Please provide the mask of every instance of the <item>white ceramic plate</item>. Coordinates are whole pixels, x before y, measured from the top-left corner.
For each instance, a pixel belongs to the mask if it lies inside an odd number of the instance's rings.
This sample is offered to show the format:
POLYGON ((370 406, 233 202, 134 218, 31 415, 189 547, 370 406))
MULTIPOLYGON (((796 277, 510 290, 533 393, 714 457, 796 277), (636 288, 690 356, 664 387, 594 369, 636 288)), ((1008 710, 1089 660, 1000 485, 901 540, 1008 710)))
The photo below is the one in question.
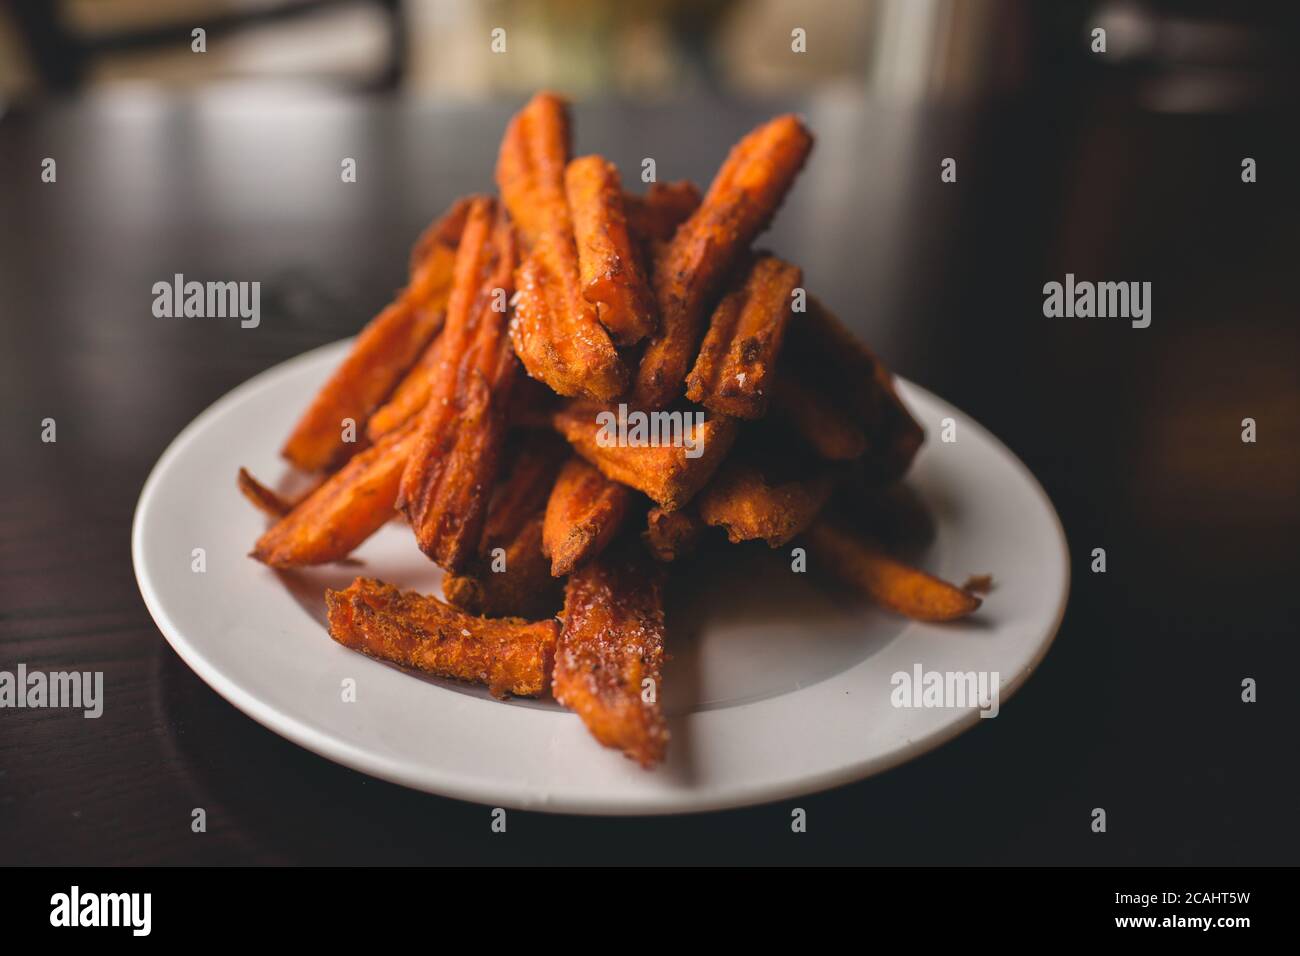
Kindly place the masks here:
POLYGON ((992 573, 996 585, 979 612, 965 623, 937 626, 905 621, 790 571, 789 555, 742 547, 669 605, 669 652, 663 694, 673 737, 667 763, 650 773, 595 743, 577 717, 550 701, 495 701, 476 688, 412 675, 338 646, 325 632, 323 589, 344 586, 358 573, 438 595, 440 573, 417 549, 406 527, 387 525, 356 553, 357 562, 282 576, 245 556, 266 523, 235 490, 238 465, 272 483, 286 471, 276 451, 307 401, 346 351, 342 341, 290 360, 235 389, 199 416, 167 449, 144 486, 133 523, 133 561, 142 596, 161 631, 184 661, 217 692, 264 726, 319 754, 371 775, 422 790, 495 806, 594 814, 649 814, 701 811, 782 799, 854 781, 924 753, 979 721, 978 706, 902 709, 891 705, 892 675, 903 670, 998 672, 1003 705, 1043 657, 1061 621, 1068 593, 1069 560, 1062 528, 1045 493, 1017 458, 973 420, 919 387, 900 382, 902 394, 930 435, 907 480, 931 511, 935 532, 919 563, 958 584, 974 573, 992 573), (956 443, 939 442, 940 421, 950 416, 956 424, 956 443), (356 681, 355 702, 343 701, 344 680, 356 681), (207 571, 194 571, 195 548, 203 548, 207 571))

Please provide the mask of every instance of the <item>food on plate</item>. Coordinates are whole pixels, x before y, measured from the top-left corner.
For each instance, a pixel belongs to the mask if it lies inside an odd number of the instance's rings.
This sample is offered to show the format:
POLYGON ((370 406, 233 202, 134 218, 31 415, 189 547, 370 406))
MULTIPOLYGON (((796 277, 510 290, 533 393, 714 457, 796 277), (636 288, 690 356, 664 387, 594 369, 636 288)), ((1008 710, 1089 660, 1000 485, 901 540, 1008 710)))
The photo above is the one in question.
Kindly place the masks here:
POLYGON ((746 419, 758 419, 766 414, 775 375, 775 360, 781 350, 795 292, 803 277, 800 269, 773 256, 765 255, 757 258, 739 287, 725 295, 714 311, 694 366, 686 380, 688 398, 716 412, 746 419))
POLYGON ((364 428, 372 412, 381 404, 441 328, 452 279, 452 266, 467 207, 462 200, 426 232, 413 265, 410 283, 396 299, 362 330, 346 359, 317 394, 283 446, 282 456, 304 471, 322 471, 334 466, 358 450, 352 438, 364 428))
POLYGON ((567 575, 576 567, 603 551, 620 531, 633 493, 627 486, 606 478, 597 469, 580 458, 574 457, 565 463, 554 484, 546 507, 541 550, 552 562, 552 576, 559 577, 567 575))
POLYGON ((812 137, 797 117, 785 115, 768 122, 741 139, 725 160, 698 208, 676 231, 655 264, 655 290, 661 324, 642 355, 632 402, 639 408, 654 409, 667 406, 682 394, 685 376, 696 353, 709 300, 754 239, 767 226, 802 167, 812 147, 812 137))
POLYGON ((810 552, 820 564, 839 579, 860 591, 882 606, 916 620, 939 622, 955 620, 969 615, 981 606, 982 601, 976 595, 915 568, 889 555, 867 539, 855 535, 843 526, 823 517, 813 524, 807 535, 810 552))
POLYGON ((569 128, 566 104, 552 94, 539 94, 510 122, 501 146, 496 172, 500 189, 520 236, 525 256, 516 274, 517 295, 510 329, 517 355, 529 374, 562 395, 609 399, 623 391, 628 373, 607 332, 598 320, 596 307, 584 297, 573 225, 565 191, 564 175, 569 156, 569 128))
POLYGON ((650 769, 665 760, 670 731, 660 703, 668 637, 663 595, 670 575, 704 575, 733 547, 806 548, 810 577, 833 575, 891 611, 924 621, 956 621, 980 608, 981 578, 960 589, 892 556, 926 521, 915 490, 901 483, 925 436, 899 396, 890 372, 819 299, 805 294, 801 266, 751 247, 786 196, 809 153, 813 138, 794 116, 779 116, 744 136, 727 156, 704 197, 691 182, 654 183, 641 196, 623 190, 618 168, 598 154, 571 160, 569 108, 558 96, 540 92, 509 122, 494 171, 501 199, 479 194, 459 200, 415 242, 408 286, 363 332, 292 431, 283 455, 319 484, 299 499, 278 494, 240 468, 238 488, 272 523, 256 542, 251 556, 278 570, 341 561, 390 519, 404 517, 415 548, 444 570, 441 600, 363 577, 326 595, 330 635, 343 646, 438 677, 484 683, 494 696, 547 694, 575 712, 597 740, 650 769))
POLYGON ((554 415, 555 426, 580 455, 596 466, 606 477, 641 491, 666 510, 673 511, 685 505, 705 483, 721 463, 735 438, 737 421, 726 416, 680 413, 680 442, 649 445, 609 443, 605 438, 608 428, 600 416, 617 416, 615 410, 574 401, 554 415))
POLYGON ((631 550, 605 554, 581 566, 569 576, 565 596, 564 619, 556 653, 553 686, 554 698, 577 713, 600 744, 620 750, 646 768, 662 761, 670 735, 659 700, 664 652, 663 574, 659 566, 631 550))
POLYGON ((565 184, 577 248, 582 296, 596 307, 598 318, 617 346, 633 345, 651 333, 656 325, 655 304, 642 264, 640 250, 635 247, 624 210, 623 193, 617 168, 602 157, 591 155, 572 160, 566 169, 565 184))
POLYGON ((330 635, 340 644, 379 659, 414 668, 436 676, 485 684, 494 696, 537 696, 545 689, 554 658, 558 628, 554 619, 530 622, 515 618, 491 619, 465 614, 432 597, 405 591, 372 579, 357 578, 347 589, 326 591, 330 635))
POLYGON ((667 563, 683 558, 693 552, 706 526, 690 506, 671 512, 656 506, 648 510, 646 531, 642 535, 647 549, 656 560, 667 563))

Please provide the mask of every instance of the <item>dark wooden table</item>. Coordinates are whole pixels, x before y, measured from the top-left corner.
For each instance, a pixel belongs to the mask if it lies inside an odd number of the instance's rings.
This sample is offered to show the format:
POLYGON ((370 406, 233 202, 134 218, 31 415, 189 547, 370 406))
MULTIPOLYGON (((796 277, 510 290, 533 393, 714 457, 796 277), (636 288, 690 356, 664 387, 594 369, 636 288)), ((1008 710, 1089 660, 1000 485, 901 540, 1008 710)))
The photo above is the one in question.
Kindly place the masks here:
POLYGON ((103 670, 107 705, 99 721, 58 710, 0 710, 0 863, 492 863, 503 862, 1276 863, 1296 861, 1297 485, 1297 350, 1293 116, 1158 117, 1090 99, 999 104, 977 111, 916 111, 846 100, 740 104, 700 100, 655 108, 579 107, 577 148, 605 150, 625 168, 654 155, 660 177, 707 179, 733 139, 776 108, 801 108, 820 138, 811 165, 765 244, 803 264, 808 283, 852 322, 898 370, 974 414, 1025 460, 1054 499, 1067 529, 1076 573, 1064 629, 1040 670, 1000 715, 935 752, 873 780, 796 801, 809 812, 808 834, 792 835, 787 804, 678 819, 606 820, 514 813, 506 837, 491 834, 487 810, 374 781, 296 748, 242 716, 191 673, 159 635, 136 590, 128 546, 133 507, 148 471, 171 438, 201 410, 246 378, 306 349, 353 333, 402 282, 408 244, 453 196, 488 187, 496 143, 512 104, 485 107, 228 95, 96 99, 7 114, 0 125, 0 668, 103 670), (261 280, 262 326, 153 317, 151 285, 176 274, 261 280), (1153 325, 1142 331, 1116 320, 1043 318, 1041 284, 1064 277, 1153 281, 1153 325), (1088 573, 1091 548, 1107 549, 1108 573, 1088 573), (1240 182, 1241 157, 1258 159, 1259 183, 1240 182), (342 157, 358 159, 359 183, 340 183, 342 157), (958 183, 939 182, 943 156, 958 158, 958 183), (1091 808, 1107 808, 1108 833, 1090 832, 1091 808), (1242 678, 1259 680, 1258 703, 1240 702, 1242 678), (1257 418, 1259 442, 1242 444, 1240 421, 1257 418), (57 183, 40 182, 42 158, 57 159, 57 183), (57 443, 41 443, 41 419, 57 419, 57 443), (208 832, 190 832, 194 807, 207 810, 208 832))

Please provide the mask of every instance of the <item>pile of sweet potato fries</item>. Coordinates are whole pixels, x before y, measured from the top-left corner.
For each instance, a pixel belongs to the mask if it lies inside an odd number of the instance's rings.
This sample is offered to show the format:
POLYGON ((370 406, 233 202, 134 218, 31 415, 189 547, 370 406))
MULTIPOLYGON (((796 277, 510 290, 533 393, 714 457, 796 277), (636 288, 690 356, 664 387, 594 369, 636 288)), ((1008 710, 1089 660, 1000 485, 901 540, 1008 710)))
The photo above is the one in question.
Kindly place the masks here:
POLYGON ((704 196, 689 181, 654 185, 642 196, 624 193, 617 167, 595 155, 571 159, 567 105, 542 92, 510 121, 495 169, 500 199, 480 194, 459 200, 417 240, 411 259, 408 286, 364 329, 289 436, 282 454, 297 469, 320 477, 309 494, 290 502, 240 470, 240 489, 275 521, 256 543, 252 557, 279 570, 339 561, 400 511, 424 554, 444 570, 443 601, 361 577, 345 590, 326 592, 331 636, 346 647, 434 675, 485 684, 495 696, 552 694, 580 716, 596 739, 649 767, 663 760, 669 735, 659 702, 664 649, 664 589, 667 565, 689 554, 709 528, 722 528, 731 542, 761 540, 774 549, 799 539, 812 563, 894 611, 922 620, 949 621, 973 612, 980 598, 890 557, 831 503, 897 482, 919 449, 924 432, 898 398, 889 372, 816 298, 804 292, 800 267, 750 247, 774 215, 810 152, 813 138, 795 115, 780 116, 750 132, 731 151, 704 196), (601 422, 629 411, 680 414, 681 442, 608 441, 601 422))

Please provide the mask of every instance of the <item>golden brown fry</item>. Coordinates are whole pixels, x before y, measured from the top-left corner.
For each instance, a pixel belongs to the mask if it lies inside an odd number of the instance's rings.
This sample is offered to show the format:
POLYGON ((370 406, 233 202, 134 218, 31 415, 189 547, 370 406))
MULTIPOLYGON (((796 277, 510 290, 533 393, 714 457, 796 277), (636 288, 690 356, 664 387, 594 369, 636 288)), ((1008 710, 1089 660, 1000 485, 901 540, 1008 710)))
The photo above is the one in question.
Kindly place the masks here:
POLYGON ((506 469, 506 475, 492 497, 477 557, 467 573, 445 575, 442 586, 448 602, 468 612, 497 616, 541 617, 554 612, 560 606, 559 593, 550 572, 550 563, 541 550, 543 516, 548 494, 562 461, 568 455, 568 447, 552 432, 531 433, 506 469))
POLYGON ((576 712, 599 743, 619 750, 648 769, 663 759, 670 734, 658 700, 661 693, 664 626, 662 569, 642 557, 623 550, 603 555, 573 572, 566 589, 564 620, 555 661, 553 688, 555 699, 576 712))
POLYGON ((554 484, 546 508, 542 542, 543 553, 552 560, 551 574, 556 577, 567 575, 577 566, 601 553, 616 536, 626 515, 631 493, 626 486, 605 478, 597 469, 580 458, 575 457, 566 462, 554 484))
POLYGON ((787 114, 760 126, 738 142, 724 162, 699 208, 679 227, 654 268, 654 283, 661 328, 650 340, 638 370, 633 405, 646 409, 663 408, 681 394, 685 376, 695 356, 709 300, 734 264, 766 226, 780 204, 811 149, 812 137, 797 118, 787 114))
POLYGON ((565 177, 566 194, 573 222, 583 298, 597 307, 597 317, 617 345, 624 346, 635 344, 653 331, 656 323, 654 300, 641 261, 641 254, 630 234, 623 204, 623 195, 617 168, 602 157, 593 155, 575 159, 568 164, 565 177))
POLYGON ((464 614, 434 598, 401 590, 373 579, 357 578, 346 590, 326 590, 330 634, 338 643, 376 658, 443 677, 485 684, 495 697, 541 695, 553 665, 558 627, 553 619, 531 623, 517 618, 487 619, 464 614))
POLYGON ((384 405, 375 411, 366 428, 371 441, 391 431, 424 409, 433 398, 441 407, 447 406, 455 391, 457 370, 485 316, 504 307, 512 288, 515 263, 515 244, 512 230, 502 219, 495 200, 485 197, 473 197, 466 207, 463 230, 454 261, 446 307, 446 320, 441 334, 430 344, 384 405))
POLYGON ((240 491, 251 504, 268 517, 278 520, 292 510, 293 503, 256 480, 245 468, 241 467, 238 473, 238 486, 240 491))
POLYGON ((497 180, 506 205, 520 233, 526 255, 516 275, 517 296, 510 330, 516 353, 529 374, 564 396, 581 395, 604 400, 618 395, 626 386, 627 372, 597 316, 596 308, 583 297, 573 225, 565 195, 564 174, 569 154, 568 119, 564 102, 550 93, 539 93, 513 118, 502 141, 497 166, 497 180))
POLYGON ((281 454, 294 465, 306 471, 321 471, 339 463, 358 449, 344 439, 345 420, 351 420, 354 429, 365 428, 371 414, 389 394, 441 328, 451 283, 455 249, 465 222, 460 201, 419 240, 425 249, 406 289, 361 332, 344 361, 321 388, 287 440, 281 454))
POLYGON ((860 469, 863 479, 887 484, 904 474, 924 439, 924 432, 897 395, 890 372, 823 303, 809 296, 807 312, 795 316, 790 323, 776 401, 782 413, 824 457, 841 459, 859 456, 846 454, 853 444, 843 423, 847 420, 865 437, 860 469))
POLYGON ((726 416, 710 415, 701 422, 695 418, 701 412, 689 411, 650 413, 652 433, 668 442, 656 445, 619 443, 607 440, 615 429, 620 411, 593 403, 573 402, 554 415, 554 425, 580 455, 596 466, 606 477, 644 492, 665 510, 674 511, 685 505, 704 485, 725 457, 736 435, 736 420, 726 416))
POLYGON ((683 180, 667 183, 653 183, 643 197, 624 193, 624 207, 628 228, 636 242, 644 246, 654 242, 665 242, 671 239, 678 228, 698 207, 701 201, 700 191, 691 181, 683 180))
POLYGON ((446 257, 448 277, 472 203, 483 196, 471 195, 457 199, 445 213, 422 233, 412 248, 409 267, 411 275, 415 275, 430 257, 446 257))
POLYGON ((780 547, 807 528, 826 504, 834 488, 834 477, 825 470, 811 477, 775 483, 766 479, 759 467, 750 463, 728 461, 699 495, 697 504, 700 515, 706 525, 724 527, 732 544, 752 540, 765 540, 770 547, 780 547))
POLYGON ((692 506, 670 513, 655 505, 647 514, 647 528, 642 536, 647 548, 656 560, 667 563, 686 556, 693 551, 705 526, 692 506))
POLYGON ((496 179, 504 203, 510 212, 525 250, 531 249, 543 233, 557 229, 571 231, 564 188, 564 172, 569 159, 571 135, 566 101, 551 92, 539 92, 510 121, 500 145, 496 170, 496 179))
POLYGON ((888 555, 866 539, 857 537, 826 516, 813 523, 808 533, 808 541, 813 561, 882 606, 916 620, 940 622, 955 620, 973 613, 982 603, 980 598, 951 584, 910 566, 888 555))
POLYGON ((252 553, 254 558, 272 567, 285 568, 322 564, 343 559, 393 516, 393 507, 402 473, 416 437, 412 428, 404 427, 381 439, 379 443, 352 457, 342 469, 330 477, 316 490, 259 538, 252 553))
POLYGON ((802 280, 802 270, 772 256, 761 256, 752 265, 742 287, 725 296, 714 312, 695 364, 687 379, 687 398, 718 412, 746 419, 760 419, 766 412, 774 381, 776 360, 780 352, 791 311, 793 293, 802 280))
POLYGON ((773 414, 788 424, 805 439, 822 458, 834 461, 846 461, 860 458, 867 450, 867 438, 862 426, 853 419, 826 393, 791 370, 784 368, 778 371, 773 391, 773 414))

